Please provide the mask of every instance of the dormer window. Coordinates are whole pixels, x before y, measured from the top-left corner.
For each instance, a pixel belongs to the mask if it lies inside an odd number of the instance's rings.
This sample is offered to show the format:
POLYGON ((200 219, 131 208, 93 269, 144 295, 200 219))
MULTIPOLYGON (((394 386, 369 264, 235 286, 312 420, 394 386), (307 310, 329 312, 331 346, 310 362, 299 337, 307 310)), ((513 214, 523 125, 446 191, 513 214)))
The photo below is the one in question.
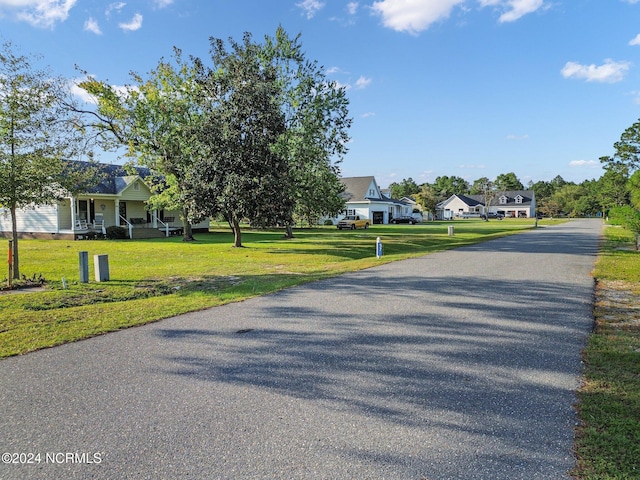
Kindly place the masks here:
POLYGON ((501 195, 503 196, 500 196, 499 201, 500 204, 506 204, 507 202, 507 197, 505 195, 501 195))
POLYGON ((522 204, 523 200, 523 197, 521 195, 517 195, 515 198, 515 203, 518 204, 522 204))

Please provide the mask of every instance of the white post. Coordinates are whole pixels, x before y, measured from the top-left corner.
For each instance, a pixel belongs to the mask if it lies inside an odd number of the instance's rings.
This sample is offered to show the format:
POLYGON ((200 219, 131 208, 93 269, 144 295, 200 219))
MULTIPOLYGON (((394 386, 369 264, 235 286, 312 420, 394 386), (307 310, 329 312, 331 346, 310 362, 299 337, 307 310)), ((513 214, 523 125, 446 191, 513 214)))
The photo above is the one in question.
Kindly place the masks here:
POLYGON ((70 207, 71 211, 71 220, 72 230, 75 230, 76 222, 76 202, 75 198, 71 197, 69 200, 70 207))
POLYGON ((376 244, 376 254, 377 258, 381 258, 383 254, 383 246, 380 237, 377 237, 376 244))

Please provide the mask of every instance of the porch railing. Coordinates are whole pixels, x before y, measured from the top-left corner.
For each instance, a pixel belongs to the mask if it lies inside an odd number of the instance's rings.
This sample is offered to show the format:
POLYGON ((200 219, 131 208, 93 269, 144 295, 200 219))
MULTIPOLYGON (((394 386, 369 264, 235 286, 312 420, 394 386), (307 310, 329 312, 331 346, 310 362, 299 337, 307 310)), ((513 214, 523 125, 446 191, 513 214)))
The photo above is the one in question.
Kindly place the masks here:
POLYGON ((120 220, 125 222, 127 224, 129 233, 129 238, 132 239, 133 239, 133 226, 126 218, 121 215, 119 216, 120 220))
POLYGON ((165 232, 165 236, 168 237, 170 236, 169 224, 162 221, 156 214, 155 216, 156 222, 157 222, 163 225, 164 227, 165 232))

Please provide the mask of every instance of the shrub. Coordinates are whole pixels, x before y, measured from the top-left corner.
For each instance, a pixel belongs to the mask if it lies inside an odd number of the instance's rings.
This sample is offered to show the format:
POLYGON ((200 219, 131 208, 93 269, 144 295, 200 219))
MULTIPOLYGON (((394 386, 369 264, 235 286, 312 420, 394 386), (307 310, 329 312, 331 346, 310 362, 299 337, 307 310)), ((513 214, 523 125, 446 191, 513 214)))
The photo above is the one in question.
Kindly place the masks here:
POLYGON ((628 206, 613 207, 609 213, 609 223, 615 225, 620 225, 628 229, 637 234, 640 233, 640 212, 632 207, 627 205, 628 206))
POLYGON ((334 224, 332 220, 331 219, 327 219, 324 221, 324 225, 327 226, 333 226, 334 224))
POLYGON ((106 228, 106 238, 111 240, 116 239, 128 239, 128 232, 126 228, 119 226, 110 226, 106 228))

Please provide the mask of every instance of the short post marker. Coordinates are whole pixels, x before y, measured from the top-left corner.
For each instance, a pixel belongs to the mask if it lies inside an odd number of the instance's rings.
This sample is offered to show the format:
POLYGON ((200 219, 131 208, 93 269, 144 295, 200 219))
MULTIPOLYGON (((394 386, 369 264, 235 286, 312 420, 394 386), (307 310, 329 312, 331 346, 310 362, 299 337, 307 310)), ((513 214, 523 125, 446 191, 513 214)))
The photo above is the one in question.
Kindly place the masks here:
POLYGON ((86 251, 79 251, 79 279, 80 283, 89 283, 89 273, 88 252, 86 251))
POLYGON ((381 258, 383 254, 383 246, 380 237, 377 237, 376 244, 376 254, 377 258, 381 258))

